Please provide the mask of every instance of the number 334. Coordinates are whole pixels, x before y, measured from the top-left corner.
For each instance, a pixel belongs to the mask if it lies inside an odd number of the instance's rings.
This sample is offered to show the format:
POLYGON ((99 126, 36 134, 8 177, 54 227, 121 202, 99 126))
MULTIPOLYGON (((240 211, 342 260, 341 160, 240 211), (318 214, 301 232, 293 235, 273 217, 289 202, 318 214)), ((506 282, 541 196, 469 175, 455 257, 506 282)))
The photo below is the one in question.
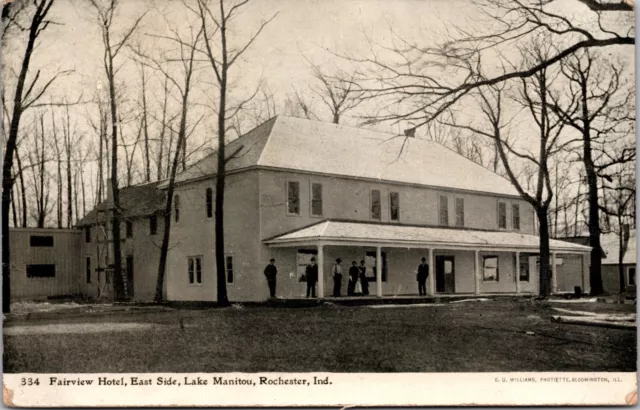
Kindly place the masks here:
POLYGON ((22 378, 21 381, 21 386, 31 386, 35 385, 39 386, 39 379, 37 378, 22 378))

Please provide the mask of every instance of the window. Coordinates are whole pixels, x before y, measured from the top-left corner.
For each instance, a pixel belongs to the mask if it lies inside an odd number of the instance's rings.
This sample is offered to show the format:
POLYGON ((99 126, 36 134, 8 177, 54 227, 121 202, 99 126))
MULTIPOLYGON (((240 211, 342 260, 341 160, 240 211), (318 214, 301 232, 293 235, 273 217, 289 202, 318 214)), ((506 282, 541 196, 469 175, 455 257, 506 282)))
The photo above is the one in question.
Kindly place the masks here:
POLYGON ((202 257, 200 256, 188 257, 188 274, 189 284, 196 284, 198 285, 202 283, 202 257))
POLYGON ((629 267, 628 270, 628 285, 631 286, 636 286, 636 268, 634 267, 629 267))
POLYGON ((448 197, 444 195, 440 195, 442 196, 439 196, 439 224, 442 225, 446 226, 449 224, 448 219, 448 197))
MULTIPOLYGON (((524 282, 529 282, 530 273, 529 270, 529 257, 521 254, 520 256, 519 263, 520 267, 519 274, 519 281, 524 282)), ((515 273, 516 260, 516 256, 514 253, 513 257, 514 265, 514 271, 515 273)))
POLYGON ((227 283, 231 283, 230 284, 234 282, 233 261, 233 256, 229 255, 225 257, 225 268, 227 280, 227 283))
POLYGON ((27 278, 50 278, 55 277, 56 268, 54 264, 34 264, 28 265, 26 267, 27 278))
POLYGON ((498 281, 499 279, 498 256, 483 256, 483 281, 498 281))
POLYGON ((85 239, 85 243, 90 243, 91 241, 91 228, 88 226, 84 228, 85 239))
POLYGON ((180 196, 178 195, 177 194, 174 198, 174 212, 175 222, 178 223, 180 219, 180 196))
POLYGON ((323 203, 322 188, 322 184, 318 183, 311 183, 311 216, 322 216, 323 212, 323 203))
POLYGON ((153 215, 149 217, 150 227, 150 235, 156 235, 157 233, 157 216, 155 215, 153 215))
POLYGON ((381 220, 381 200, 380 191, 378 190, 371 190, 371 219, 377 220, 381 220))
POLYGON ((126 237, 128 238, 132 238, 132 234, 133 230, 132 221, 126 221, 125 224, 126 237))
POLYGON ((300 197, 299 182, 295 181, 289 181, 287 184, 287 210, 288 214, 293 215, 300 215, 300 197))
POLYGON ((506 205, 506 203, 502 202, 498 202, 498 227, 501 229, 506 229, 507 227, 506 205))
POLYGON ((399 197, 399 193, 395 192, 391 192, 390 195, 390 219, 393 221, 399 221, 400 201, 399 197))
POLYGON ((90 257, 86 257, 86 283, 91 283, 91 259, 90 257))
POLYGON ((519 230, 520 228, 520 221, 519 204, 512 204, 512 226, 514 230, 519 230))
POLYGON ((213 193, 211 188, 207 188, 206 191, 206 214, 209 219, 213 216, 213 193))
POLYGON ((54 241, 53 236, 39 236, 33 235, 31 236, 30 237, 30 246, 33 247, 53 247, 54 245, 54 241))
POLYGON ((456 226, 459 227, 464 227, 464 198, 455 198, 456 216, 456 226))

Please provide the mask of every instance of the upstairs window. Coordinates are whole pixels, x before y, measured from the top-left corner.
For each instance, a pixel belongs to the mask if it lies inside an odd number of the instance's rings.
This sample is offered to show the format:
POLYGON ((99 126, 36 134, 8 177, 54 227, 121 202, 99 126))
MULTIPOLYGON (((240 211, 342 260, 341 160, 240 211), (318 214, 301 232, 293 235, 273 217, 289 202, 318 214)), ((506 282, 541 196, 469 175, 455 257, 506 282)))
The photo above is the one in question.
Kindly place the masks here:
POLYGON ((502 202, 498 202, 498 227, 501 229, 506 229, 507 227, 506 203, 502 202))
POLYGON ((133 221, 126 221, 125 224, 126 238, 132 238, 133 229, 132 222, 133 221))
POLYGON ((54 240, 53 236, 45 236, 33 235, 31 236, 30 237, 30 246, 33 247, 53 247, 54 245, 54 240))
POLYGON ((150 227, 150 235, 156 235, 157 233, 157 216, 155 215, 153 215, 149 217, 150 227))
POLYGON ((206 191, 206 214, 209 219, 213 216, 213 193, 211 188, 207 188, 206 191))
POLYGON ((381 200, 380 191, 378 190, 371 190, 371 219, 376 220, 381 220, 381 200))
POLYGON ((514 230, 520 230, 520 219, 519 204, 512 204, 512 226, 514 230))
POLYGON ((459 227, 464 227, 465 222, 464 221, 464 198, 456 198, 455 200, 456 214, 456 226, 459 227))
POLYGON ((444 226, 448 226, 449 224, 448 211, 448 197, 444 195, 440 195, 439 198, 439 224, 444 226))
POLYGON ((399 221, 400 205, 399 193, 395 192, 391 192, 390 195, 390 217, 391 221, 399 221))
POLYGON ((295 181, 289 181, 287 184, 287 213, 291 215, 300 215, 300 195, 299 182, 295 181))
POLYGON ((177 194, 174 198, 174 212, 175 222, 178 223, 180 219, 180 196, 178 195, 177 194))
POLYGON ((499 278, 498 256, 483 256, 483 281, 493 281, 498 282, 499 278))
POLYGON ((227 283, 231 284, 234 282, 233 257, 232 255, 229 255, 225 257, 225 268, 227 280, 227 283))
POLYGON ((188 279, 190 284, 198 285, 202 283, 202 256, 194 256, 192 257, 188 257, 188 279))
POLYGON ((84 228, 85 243, 90 243, 91 241, 91 228, 88 226, 84 228))
POLYGON ((318 183, 311 183, 311 216, 322 216, 323 212, 323 203, 322 188, 322 184, 318 183))

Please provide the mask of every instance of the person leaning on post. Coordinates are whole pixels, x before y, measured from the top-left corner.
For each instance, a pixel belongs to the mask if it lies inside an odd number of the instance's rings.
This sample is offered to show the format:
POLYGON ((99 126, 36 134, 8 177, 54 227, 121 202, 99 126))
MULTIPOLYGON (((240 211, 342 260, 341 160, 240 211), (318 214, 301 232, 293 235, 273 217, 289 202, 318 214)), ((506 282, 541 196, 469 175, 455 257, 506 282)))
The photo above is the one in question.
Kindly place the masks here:
POLYGON ((275 259, 271 258, 269 264, 265 267, 264 272, 269 288, 271 298, 275 298, 276 294, 276 283, 277 269, 275 265, 275 259))

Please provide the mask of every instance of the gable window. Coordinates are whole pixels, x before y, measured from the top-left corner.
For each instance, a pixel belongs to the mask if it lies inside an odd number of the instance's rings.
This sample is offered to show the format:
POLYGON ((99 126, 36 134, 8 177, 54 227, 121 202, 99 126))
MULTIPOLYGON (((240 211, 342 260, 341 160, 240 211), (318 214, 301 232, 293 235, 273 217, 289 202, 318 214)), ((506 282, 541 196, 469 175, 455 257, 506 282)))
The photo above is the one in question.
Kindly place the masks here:
POLYGON ((371 219, 376 220, 381 220, 381 201, 380 190, 371 190, 371 219))
POLYGON ((207 188, 206 191, 206 214, 209 219, 213 216, 213 193, 211 188, 207 188))
POLYGON ((91 241, 91 228, 88 226, 84 228, 85 243, 90 243, 91 241))
POLYGON ((464 227, 464 198, 455 198, 456 220, 456 226, 459 227, 464 227))
POLYGON ((53 236, 45 236, 31 235, 30 238, 30 246, 33 247, 53 247, 54 245, 54 240, 53 236))
POLYGON ((178 223, 180 219, 180 196, 178 195, 177 194, 174 198, 174 212, 175 222, 178 223))
POLYGON ((91 282, 91 259, 90 257, 86 257, 86 283, 90 284, 91 282))
POLYGON ((156 235, 157 233, 157 216, 155 215, 153 215, 149 217, 150 227, 150 235, 156 235))
POLYGON ((440 195, 439 198, 439 224, 442 225, 446 226, 449 224, 448 213, 448 197, 444 195, 440 195))
POLYGON ((512 204, 512 226, 514 230, 519 230, 520 228, 520 219, 519 204, 512 204))
POLYGON ((55 264, 32 264, 26 266, 26 270, 27 278, 50 278, 55 277, 56 269, 55 264))
POLYGON ((323 203, 322 188, 322 184, 318 183, 311 183, 311 216, 322 216, 323 212, 323 203))
POLYGON ((189 284, 193 284, 198 285, 202 283, 202 256, 194 256, 192 257, 188 257, 188 276, 189 284))
POLYGON ((502 202, 498 202, 498 227, 501 229, 506 229, 507 227, 506 203, 502 202))
POLYGON ((499 278, 498 256, 483 256, 483 281, 493 281, 498 282, 499 278))
POLYGON ((629 267, 628 270, 628 285, 631 286, 636 286, 636 268, 634 267, 629 267))
POLYGON ((132 238, 133 229, 132 222, 133 221, 126 221, 125 224, 126 238, 132 238))
POLYGON ((225 257, 225 268, 227 280, 227 283, 232 284, 234 281, 233 259, 233 258, 232 254, 225 257))
POLYGON ((399 221, 400 204, 399 193, 397 192, 391 192, 390 195, 390 219, 393 221, 399 221))
POLYGON ((293 215, 300 215, 300 195, 299 182, 295 181, 289 181, 287 184, 287 210, 288 214, 293 215))

